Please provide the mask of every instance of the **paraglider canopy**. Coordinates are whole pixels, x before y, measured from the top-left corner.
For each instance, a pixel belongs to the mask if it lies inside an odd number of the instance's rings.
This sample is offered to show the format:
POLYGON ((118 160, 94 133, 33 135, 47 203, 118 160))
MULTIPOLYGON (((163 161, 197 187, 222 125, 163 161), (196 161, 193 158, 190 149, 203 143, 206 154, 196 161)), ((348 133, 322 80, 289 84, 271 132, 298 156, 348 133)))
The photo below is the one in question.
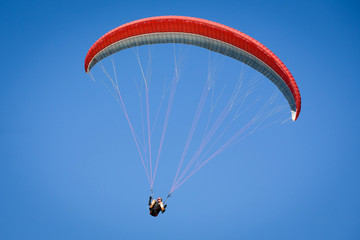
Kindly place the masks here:
POLYGON ((179 43, 199 46, 230 57, 240 61, 250 66, 264 75, 275 84, 282 93, 288 102, 292 113, 292 120, 296 120, 300 114, 301 106, 301 98, 298 87, 291 73, 278 57, 261 43, 245 34, 237 30, 218 23, 198 18, 178 16, 162 16, 160 17, 152 17, 130 22, 112 30, 100 38, 89 50, 85 59, 85 70, 88 74, 92 67, 98 62, 116 52, 132 47, 150 44, 171 43, 179 43))

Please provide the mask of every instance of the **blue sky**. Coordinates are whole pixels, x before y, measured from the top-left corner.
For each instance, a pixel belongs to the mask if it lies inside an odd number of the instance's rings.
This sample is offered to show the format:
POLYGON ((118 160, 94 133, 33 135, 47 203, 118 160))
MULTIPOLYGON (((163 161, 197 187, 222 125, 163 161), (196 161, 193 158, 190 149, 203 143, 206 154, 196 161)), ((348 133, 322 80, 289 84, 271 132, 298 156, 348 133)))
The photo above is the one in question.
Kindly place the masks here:
MULTIPOLYGON (((360 233, 359 151, 360 133, 357 121, 359 101, 356 97, 360 87, 357 75, 360 35, 359 3, 354 1, 129 1, 1 1, 0 6, 1 43, 2 47, 0 90, 0 239, 244 239, 360 239, 360 233), (125 119, 111 95, 99 84, 93 83, 83 69, 84 58, 90 46, 101 36, 110 30, 129 21, 158 15, 179 15, 199 17, 222 23, 239 30, 260 41, 277 55, 288 67, 297 81, 302 97, 302 111, 297 122, 266 129, 252 135, 209 163, 179 189, 169 201, 168 212, 156 219, 149 216, 146 209, 149 188, 125 119)), ((172 162, 164 162, 159 168, 158 194, 166 195, 168 176, 173 176, 172 162)), ((186 75, 199 74, 199 69, 187 68, 186 75)))

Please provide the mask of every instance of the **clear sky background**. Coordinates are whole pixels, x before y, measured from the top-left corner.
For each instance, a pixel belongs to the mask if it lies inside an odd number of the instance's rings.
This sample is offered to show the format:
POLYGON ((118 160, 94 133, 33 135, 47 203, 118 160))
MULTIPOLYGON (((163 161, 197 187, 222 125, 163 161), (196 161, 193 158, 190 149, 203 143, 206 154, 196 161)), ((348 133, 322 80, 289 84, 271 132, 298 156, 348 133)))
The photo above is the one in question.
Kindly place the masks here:
MULTIPOLYGON (((1 45, 0 110, 0 239, 268 239, 360 239, 359 143, 359 101, 357 97, 360 87, 358 74, 360 49, 360 7, 356 1, 105 1, 1 1, 0 6, 1 45), (287 65, 297 81, 303 100, 302 111, 297 122, 271 128, 252 135, 227 152, 220 155, 203 168, 170 198, 167 213, 157 218, 149 217, 146 207, 149 188, 124 116, 109 93, 98 84, 94 84, 84 71, 83 62, 88 49, 102 35, 121 24, 142 18, 162 15, 180 15, 198 17, 216 21, 237 29, 260 41, 276 54, 287 65)), ((161 181, 160 187, 172 184, 161 181)), ((167 172, 165 166, 158 171, 167 172)), ((167 195, 163 190, 158 194, 167 195)))

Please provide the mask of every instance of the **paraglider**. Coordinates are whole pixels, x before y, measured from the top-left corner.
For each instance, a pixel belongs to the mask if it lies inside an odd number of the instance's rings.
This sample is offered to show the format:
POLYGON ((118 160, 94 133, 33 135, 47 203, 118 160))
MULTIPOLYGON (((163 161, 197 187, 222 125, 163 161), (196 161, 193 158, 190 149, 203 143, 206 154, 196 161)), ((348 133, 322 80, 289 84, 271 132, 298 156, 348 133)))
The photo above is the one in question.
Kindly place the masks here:
MULTIPOLYGON (((162 16, 142 19, 124 24, 110 31, 97 40, 90 48, 85 59, 85 72, 89 73, 97 63, 115 53, 127 49, 144 45, 172 43, 197 46, 237 60, 256 70, 272 82, 285 98, 290 109, 292 121, 296 121, 301 111, 301 98, 299 90, 294 78, 288 69, 278 57, 260 42, 237 30, 216 22, 193 17, 175 16, 162 16)), ((194 118, 174 180, 168 197, 191 176, 211 159, 238 141, 239 137, 254 123, 254 119, 236 132, 221 146, 212 154, 209 149, 202 158, 203 162, 199 161, 201 155, 209 144, 211 139, 221 123, 233 109, 233 105, 239 96, 237 88, 234 94, 211 128, 206 127, 204 137, 198 149, 182 173, 180 171, 206 100, 208 91, 212 87, 205 87, 194 118)), ((106 73, 114 88, 119 102, 127 120, 152 191, 154 181, 169 117, 178 79, 177 73, 169 92, 169 101, 158 151, 154 171, 152 163, 152 157, 151 130, 149 115, 149 98, 148 93, 149 89, 148 82, 139 61, 144 82, 145 89, 147 128, 147 143, 141 145, 132 124, 118 87, 118 81, 115 73, 115 81, 106 73), (143 156, 148 154, 148 164, 143 156)), ((157 216, 160 212, 165 213, 166 206, 159 197, 158 202, 150 196, 149 203, 149 208, 151 216, 157 216)))
POLYGON ((162 198, 157 198, 157 200, 151 198, 153 197, 151 195, 149 198, 149 205, 150 215, 156 217, 157 217, 160 212, 163 213, 167 210, 166 209, 167 205, 162 202, 162 198))

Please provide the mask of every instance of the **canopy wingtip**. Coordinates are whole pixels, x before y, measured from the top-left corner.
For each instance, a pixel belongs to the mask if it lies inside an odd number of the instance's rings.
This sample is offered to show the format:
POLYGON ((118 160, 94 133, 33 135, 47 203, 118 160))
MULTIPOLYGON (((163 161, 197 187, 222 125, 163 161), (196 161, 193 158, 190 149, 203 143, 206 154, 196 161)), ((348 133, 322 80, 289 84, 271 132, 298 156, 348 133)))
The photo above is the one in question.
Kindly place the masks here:
POLYGON ((294 121, 296 121, 298 116, 296 111, 291 110, 291 114, 293 122, 294 121))

